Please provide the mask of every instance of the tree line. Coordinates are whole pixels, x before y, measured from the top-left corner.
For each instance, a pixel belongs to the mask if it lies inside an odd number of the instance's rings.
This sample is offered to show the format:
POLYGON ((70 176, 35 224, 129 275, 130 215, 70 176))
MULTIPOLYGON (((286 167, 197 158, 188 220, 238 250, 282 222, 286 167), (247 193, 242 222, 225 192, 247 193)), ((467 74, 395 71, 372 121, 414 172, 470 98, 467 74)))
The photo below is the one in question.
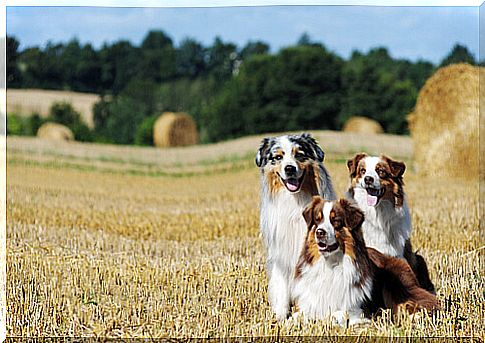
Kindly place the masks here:
MULTIPOLYGON (((438 66, 424 60, 413 61, 393 58, 385 47, 377 47, 365 53, 356 51, 346 60, 305 34, 293 45, 271 53, 268 43, 252 40, 242 47, 216 37, 211 45, 206 46, 194 39, 186 38, 177 45, 164 31, 149 31, 138 46, 124 40, 108 43, 96 49, 90 44, 81 44, 76 38, 66 43, 47 43, 45 47, 31 47, 20 50, 16 37, 7 36, 7 88, 35 88, 93 92, 101 95, 101 101, 94 106, 94 130, 79 129, 79 119, 73 120, 80 133, 76 139, 123 144, 152 144, 151 129, 155 118, 164 111, 183 111, 189 113, 197 123, 202 142, 213 142, 250 134, 295 130, 324 129, 339 130, 349 117, 359 115, 377 120, 388 133, 407 134, 406 116, 414 107, 419 90, 437 67, 458 62, 478 63, 465 46, 456 44, 438 66)), ((61 107, 68 112, 67 118, 77 118, 67 106, 61 107)))

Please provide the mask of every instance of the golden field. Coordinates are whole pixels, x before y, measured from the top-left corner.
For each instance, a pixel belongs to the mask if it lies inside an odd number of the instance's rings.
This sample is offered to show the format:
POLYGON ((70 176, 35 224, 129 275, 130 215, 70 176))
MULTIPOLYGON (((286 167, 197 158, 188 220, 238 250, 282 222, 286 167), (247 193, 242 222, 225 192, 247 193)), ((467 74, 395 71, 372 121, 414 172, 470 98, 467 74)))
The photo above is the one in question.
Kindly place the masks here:
POLYGON ((37 113, 42 117, 48 117, 50 108, 55 102, 66 102, 71 104, 75 110, 81 114, 81 117, 90 128, 94 128, 93 113, 93 105, 100 100, 100 96, 96 94, 66 91, 35 89, 7 89, 7 113, 14 113, 29 117, 33 113, 37 113))
POLYGON ((484 246, 478 229, 479 213, 477 181, 418 178, 412 169, 411 142, 409 138, 380 135, 373 138, 330 132, 315 132, 326 153, 326 163, 340 196, 348 185, 345 161, 355 151, 383 152, 405 160, 409 168, 405 175, 406 187, 414 225, 413 244, 427 260, 444 311, 431 316, 400 316, 393 324, 385 314, 368 325, 348 328, 333 327, 327 322, 276 322, 267 302, 264 249, 259 234, 259 171, 252 161, 261 137, 249 137, 219 144, 163 150, 76 143, 58 143, 25 138, 9 137, 7 143, 7 336, 189 337, 362 335, 371 336, 471 336, 484 338, 485 307, 483 265, 484 246))

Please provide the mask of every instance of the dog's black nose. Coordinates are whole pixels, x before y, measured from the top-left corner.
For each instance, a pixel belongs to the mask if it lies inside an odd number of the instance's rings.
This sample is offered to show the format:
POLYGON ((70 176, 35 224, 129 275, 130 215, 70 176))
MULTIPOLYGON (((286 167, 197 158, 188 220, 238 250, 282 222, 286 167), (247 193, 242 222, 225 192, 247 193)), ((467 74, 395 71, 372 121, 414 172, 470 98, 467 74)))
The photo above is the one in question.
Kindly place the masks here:
POLYGON ((316 230, 316 235, 318 239, 322 239, 324 238, 326 234, 324 230, 320 228, 316 230))
POLYGON ((297 170, 295 166, 291 165, 286 165, 284 169, 286 174, 288 175, 295 174, 296 174, 297 170))
POLYGON ((364 180, 365 184, 368 184, 369 185, 374 183, 374 178, 369 176, 365 176, 364 180))

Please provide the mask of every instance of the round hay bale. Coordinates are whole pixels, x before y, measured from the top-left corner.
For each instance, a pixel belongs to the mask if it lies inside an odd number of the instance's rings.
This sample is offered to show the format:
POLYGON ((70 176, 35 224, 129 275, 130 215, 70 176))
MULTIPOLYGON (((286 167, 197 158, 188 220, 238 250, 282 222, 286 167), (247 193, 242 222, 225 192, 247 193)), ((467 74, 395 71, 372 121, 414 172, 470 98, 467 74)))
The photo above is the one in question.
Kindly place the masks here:
POLYGON ((415 109, 408 117, 409 126, 414 146, 415 168, 420 175, 431 176, 444 176, 465 178, 478 177, 479 173, 479 74, 480 68, 465 64, 454 64, 439 69, 427 81, 419 93, 415 109))
POLYGON ((58 141, 70 141, 74 140, 74 136, 71 130, 67 127, 63 125, 56 123, 51 122, 47 122, 40 127, 37 132, 37 137, 45 139, 53 140, 58 141))
POLYGON ((347 120, 343 128, 343 132, 363 133, 367 133, 376 134, 383 133, 384 131, 381 125, 376 121, 372 119, 360 116, 354 116, 347 120))
POLYGON ((192 118, 187 113, 181 113, 165 112, 156 120, 153 129, 153 135, 154 145, 161 148, 193 145, 198 143, 199 139, 196 125, 192 118))

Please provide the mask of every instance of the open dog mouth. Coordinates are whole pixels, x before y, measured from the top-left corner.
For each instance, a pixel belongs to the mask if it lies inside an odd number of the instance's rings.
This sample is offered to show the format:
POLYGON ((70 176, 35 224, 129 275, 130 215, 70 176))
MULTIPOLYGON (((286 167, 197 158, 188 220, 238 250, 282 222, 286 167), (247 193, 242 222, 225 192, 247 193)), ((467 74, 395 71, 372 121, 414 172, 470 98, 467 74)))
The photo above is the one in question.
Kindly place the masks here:
POLYGON ((329 245, 324 242, 320 241, 317 243, 319 251, 323 253, 324 252, 331 252, 336 251, 339 246, 337 241, 336 243, 329 245))
POLYGON ((380 198, 384 193, 385 189, 384 188, 380 188, 366 187, 367 197, 367 205, 370 206, 376 206, 380 198))
POLYGON ((281 180, 287 189, 289 191, 293 193, 299 191, 303 182, 303 180, 305 176, 305 171, 303 171, 303 173, 301 177, 300 178, 290 177, 286 179, 285 179, 278 173, 279 176, 281 180))

